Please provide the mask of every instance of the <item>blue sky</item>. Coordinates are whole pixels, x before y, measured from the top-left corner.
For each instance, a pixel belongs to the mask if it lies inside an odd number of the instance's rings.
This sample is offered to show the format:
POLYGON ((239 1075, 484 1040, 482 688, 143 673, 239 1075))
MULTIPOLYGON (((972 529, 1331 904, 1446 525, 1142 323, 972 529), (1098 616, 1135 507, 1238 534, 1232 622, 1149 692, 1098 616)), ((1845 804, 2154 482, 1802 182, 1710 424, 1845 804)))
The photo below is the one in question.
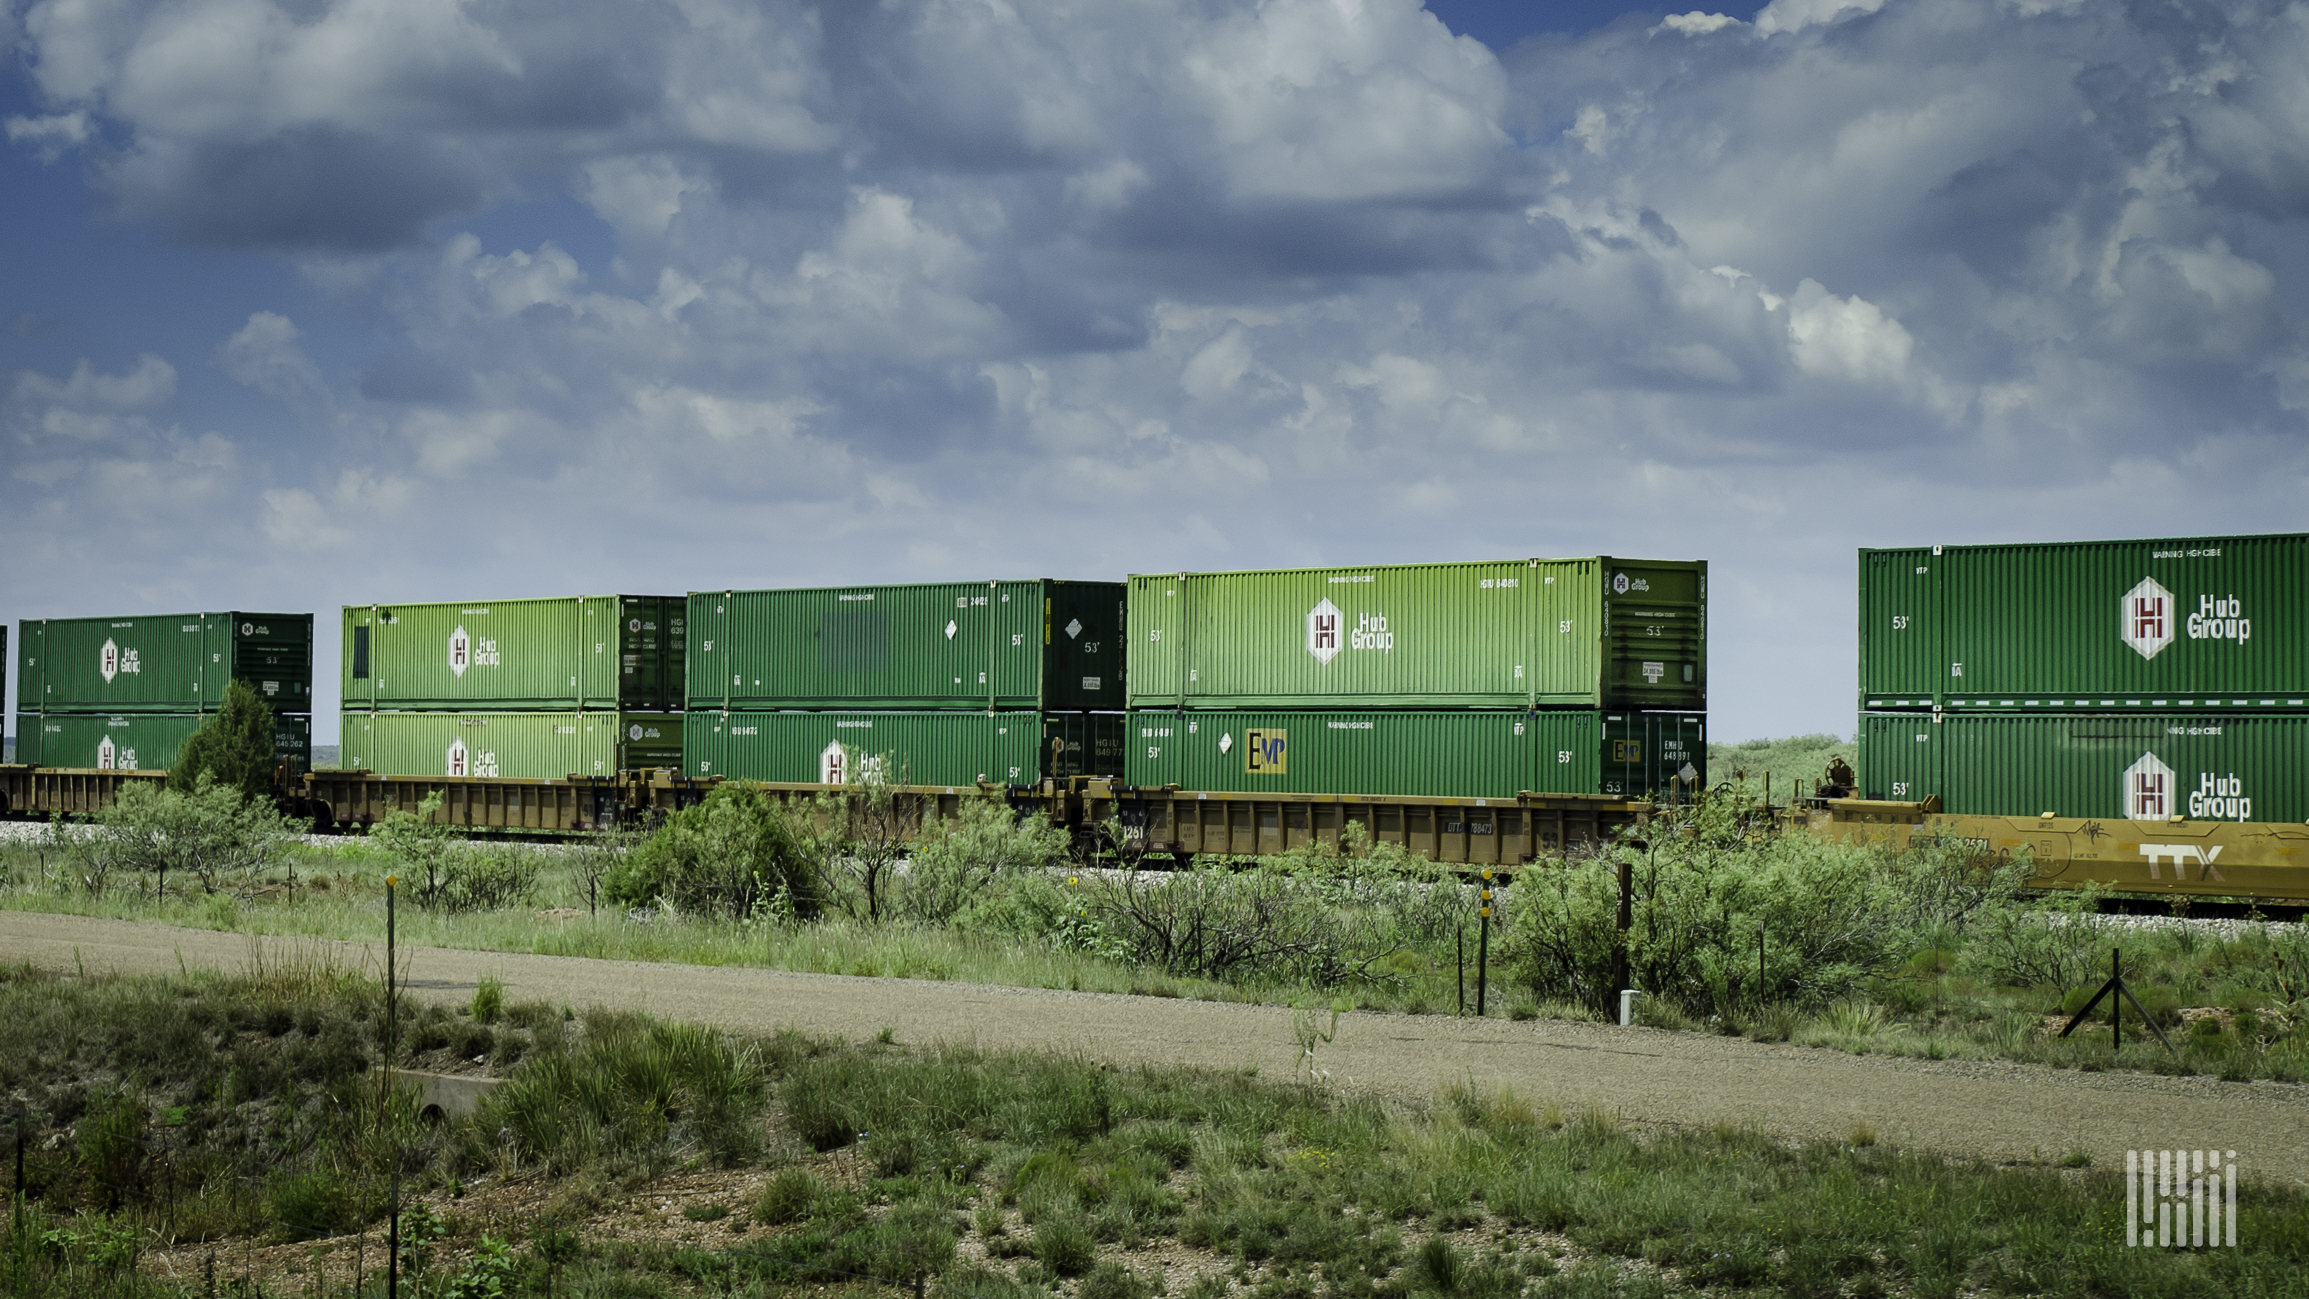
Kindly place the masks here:
POLYGON ((2049 0, 1789 0, 1719 11, 1408 0, 907 0, 833 7, 794 0, 117 0, 0 0, 0 557, 0 618, 246 607, 319 609, 330 663, 336 606, 364 601, 1622 552, 1711 560, 1715 735, 1852 730, 1853 550, 1862 545, 2291 530, 2303 527, 2309 11, 2297 4, 2049 0))

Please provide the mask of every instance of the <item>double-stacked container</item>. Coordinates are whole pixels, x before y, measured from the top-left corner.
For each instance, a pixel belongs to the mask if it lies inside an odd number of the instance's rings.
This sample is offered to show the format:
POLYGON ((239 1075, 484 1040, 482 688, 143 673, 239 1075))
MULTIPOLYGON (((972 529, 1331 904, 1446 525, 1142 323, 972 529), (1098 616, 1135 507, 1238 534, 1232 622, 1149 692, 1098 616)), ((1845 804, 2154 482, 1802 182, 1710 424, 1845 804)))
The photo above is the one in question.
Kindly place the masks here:
POLYGON ((1127 780, 1131 783, 1216 791, 1512 798, 1518 792, 1649 796, 1697 786, 1704 778, 1706 683, 1706 563, 1590 557, 1581 558, 1133 576, 1129 583, 1127 780))
POLYGON ((1123 584, 1040 580, 691 593, 688 601, 686 767, 688 774, 795 783, 844 783, 871 774, 896 783, 949 786, 1032 784, 1044 778, 1121 774, 1123 584))
POLYGON ((680 596, 614 595, 347 606, 342 612, 340 765, 398 775, 552 779, 681 766, 681 689, 686 603, 680 596))
POLYGON ((2309 813, 2292 794, 2309 762, 2309 534, 1883 549, 1859 551, 1860 776, 1864 795, 1909 802, 1937 795, 1950 813, 2132 819, 2303 820, 2309 813))
POLYGON ((239 679, 257 692, 274 711, 276 757, 299 770, 309 762, 313 651, 312 614, 212 612, 173 615, 20 621, 16 632, 18 761, 50 767, 161 770, 171 768, 184 742, 223 704, 228 683, 239 679))

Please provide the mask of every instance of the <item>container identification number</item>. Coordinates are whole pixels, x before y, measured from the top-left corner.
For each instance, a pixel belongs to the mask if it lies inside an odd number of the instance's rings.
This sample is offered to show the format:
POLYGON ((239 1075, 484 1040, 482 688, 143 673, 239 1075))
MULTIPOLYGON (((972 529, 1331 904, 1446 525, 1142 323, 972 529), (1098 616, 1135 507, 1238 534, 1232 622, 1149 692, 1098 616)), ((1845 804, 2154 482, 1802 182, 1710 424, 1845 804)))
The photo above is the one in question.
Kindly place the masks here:
POLYGON ((1487 578, 1479 580, 1479 589, 1510 589, 1518 587, 1520 579, 1514 578, 1487 578))

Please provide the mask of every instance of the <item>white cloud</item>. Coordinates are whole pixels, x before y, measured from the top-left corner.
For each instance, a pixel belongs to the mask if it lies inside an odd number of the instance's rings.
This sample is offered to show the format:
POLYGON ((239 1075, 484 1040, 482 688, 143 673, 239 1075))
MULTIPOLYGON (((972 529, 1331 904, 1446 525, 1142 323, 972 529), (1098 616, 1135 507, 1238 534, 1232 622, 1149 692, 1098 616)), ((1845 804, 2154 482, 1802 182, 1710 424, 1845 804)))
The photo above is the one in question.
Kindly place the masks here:
POLYGON ((84 143, 92 136, 92 126, 88 113, 83 110, 35 117, 11 116, 5 120, 5 133, 10 143, 29 143, 44 162, 53 162, 68 150, 84 143))
POLYGON ((217 362, 234 380, 302 411, 317 412, 330 404, 330 393, 318 369, 297 343, 302 333, 286 316, 261 310, 251 314, 245 326, 218 348, 217 362))
MULTIPOLYGON (((494 1, 209 0, 145 6, 46 2, 23 10, 38 103, 11 148, 76 147, 126 209, 186 238, 293 257, 317 300, 213 324, 218 364, 248 386, 332 412, 325 440, 306 428, 196 433, 224 422, 183 411, 170 362, 125 351, 70 369, 0 378, 11 510, 101 519, 169 482, 262 547, 392 545, 410 584, 453 595, 476 573, 545 560, 685 587, 1009 571, 1021 555, 1063 554, 1078 576, 1181 567, 1649 549, 1716 559, 1720 603, 1718 733, 1849 727, 1849 637, 1785 644, 1786 622, 1849 627, 1849 545, 2102 530, 2096 510, 2118 490, 2223 491, 2226 527, 2296 527, 2305 451, 2309 25, 2301 10, 2164 11, 1981 0, 1770 4, 1749 27, 1705 10, 1517 48, 1502 61, 1406 0, 919 1, 905 5, 566 4, 545 22, 494 1), (1919 466, 1963 462, 1979 485, 1923 508, 1919 466), (358 372, 332 397, 313 355, 358 372)), ((162 503, 185 553, 245 557, 162 503)))
POLYGON ((1695 10, 1682 14, 1671 14, 1664 17, 1659 27, 1653 30, 1672 30, 1688 36, 1698 36, 1710 34, 1728 27, 1744 25, 1741 21, 1728 15, 1695 10))
POLYGON ((1847 12, 1873 13, 1882 8, 1886 0, 1772 0, 1758 14, 1755 20, 1756 29, 1761 33, 1793 32, 1809 26, 1830 22, 1847 12))
POLYGON ((1856 295, 1841 299, 1807 278, 1799 285, 1789 307, 1788 332, 1797 366, 1810 374, 1862 381, 1897 381, 1905 376, 1915 340, 1901 324, 1856 295))

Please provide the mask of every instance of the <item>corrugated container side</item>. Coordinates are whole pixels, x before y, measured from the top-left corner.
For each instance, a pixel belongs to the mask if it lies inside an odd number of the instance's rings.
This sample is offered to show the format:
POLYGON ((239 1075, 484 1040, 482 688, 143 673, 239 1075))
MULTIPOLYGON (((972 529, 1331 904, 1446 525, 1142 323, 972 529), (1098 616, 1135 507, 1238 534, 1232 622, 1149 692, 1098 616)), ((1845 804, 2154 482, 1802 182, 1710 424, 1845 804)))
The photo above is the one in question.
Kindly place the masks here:
MULTIPOLYGON (((171 770, 183 746, 208 718, 202 714, 124 713, 120 714, 48 713, 18 713, 18 762, 48 767, 86 769, 171 770)), ((300 771, 310 767, 310 716, 283 713, 274 717, 275 760, 293 764, 300 771)))
POLYGON ((2309 708, 2309 534, 1944 547, 1927 576, 1907 572, 1927 561, 1891 558, 1915 552, 1863 552, 1862 705, 1867 709, 1938 705, 1952 709, 2020 707, 2138 710, 2309 708), (1936 623, 1916 613, 1914 647, 1888 631, 1890 619, 1910 614, 1909 600, 1937 603, 1936 623), (1886 584, 1881 597, 1869 589, 1880 579, 1886 584))
POLYGON ((694 593, 689 597, 688 703, 692 709, 968 709, 1008 711, 1050 708, 1116 710, 1121 706, 1120 584, 1038 580, 694 593))
POLYGON ((222 703, 228 682, 237 677, 253 686, 277 712, 309 713, 312 669, 312 616, 308 614, 220 612, 113 618, 23 620, 20 624, 18 708, 29 711, 107 713, 146 712, 189 713, 213 709, 222 703))
POLYGON ((1705 565, 1597 558, 1134 576, 1130 584, 1128 675, 1134 708, 1539 708, 1620 706, 1697 709, 1705 706, 1705 565))
POLYGON ((667 596, 583 596, 565 598, 360 605, 343 608, 342 685, 344 705, 357 708, 575 711, 679 709, 677 672, 670 661, 681 638, 668 623, 667 596))
POLYGON ((1512 799, 1519 791, 1599 793, 1601 747, 1600 715, 1592 712, 1250 710, 1225 712, 1148 711, 1130 714, 1125 761, 1125 780, 1132 785, 1174 785, 1185 790, 1512 799))
POLYGON ((1943 558, 1930 546, 1894 549, 1862 549, 1859 553, 1860 685, 1863 707, 1930 708, 1942 690, 1944 621, 1940 603, 1943 558))
POLYGON ((965 787, 983 780, 1008 785, 1036 783, 1044 756, 1044 715, 1037 713, 986 713, 963 710, 909 713, 692 711, 685 717, 684 770, 689 776, 784 782, 837 784, 853 782, 862 771, 878 772, 894 783, 965 787))
POLYGON ((1937 723, 1930 715, 1877 713, 1861 716, 1863 793, 1910 802, 1937 795, 1951 814, 2067 817, 2164 821, 2173 816, 2207 820, 2299 822, 2309 818, 2309 787, 2299 777, 2309 766, 2309 716, 2275 714, 1944 715, 1937 723))
POLYGON ((559 779, 571 776, 607 776, 622 770, 681 767, 682 717, 669 713, 442 710, 389 712, 347 711, 341 713, 340 767, 390 774, 512 779, 559 779))

